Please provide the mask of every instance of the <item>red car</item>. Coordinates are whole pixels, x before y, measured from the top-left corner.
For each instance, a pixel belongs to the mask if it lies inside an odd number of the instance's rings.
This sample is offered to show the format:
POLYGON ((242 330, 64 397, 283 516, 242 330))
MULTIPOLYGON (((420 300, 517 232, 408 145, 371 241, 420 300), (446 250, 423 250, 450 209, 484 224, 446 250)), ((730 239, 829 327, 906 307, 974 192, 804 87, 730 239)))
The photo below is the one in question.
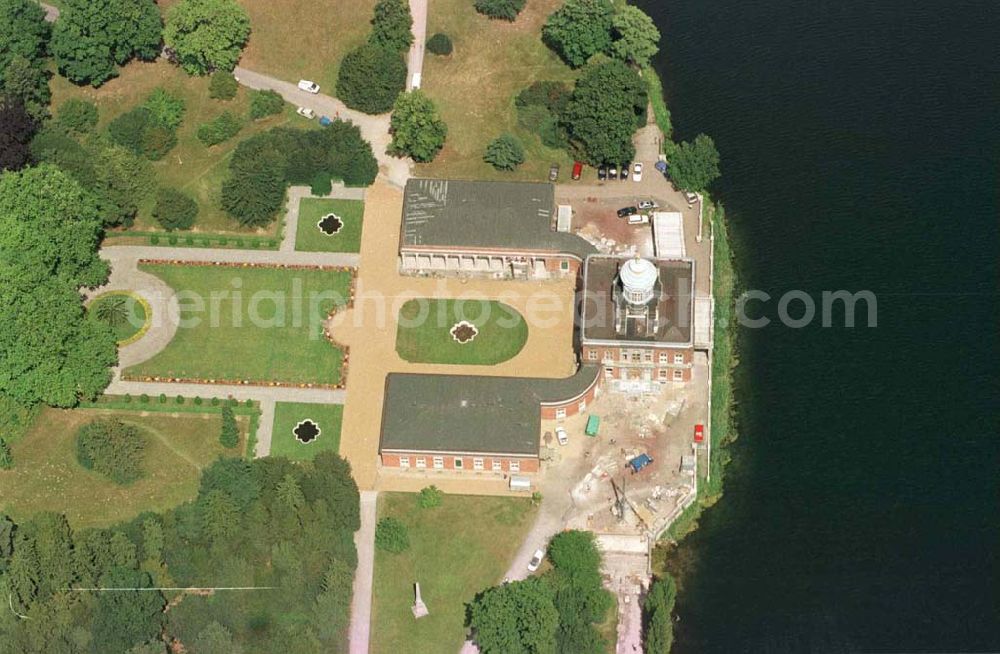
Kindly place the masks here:
POLYGON ((703 442, 704 438, 704 426, 701 424, 696 424, 694 428, 694 442, 699 443, 703 442))
POLYGON ((572 180, 579 180, 581 176, 583 166, 582 162, 576 161, 575 160, 572 170, 571 176, 572 180))

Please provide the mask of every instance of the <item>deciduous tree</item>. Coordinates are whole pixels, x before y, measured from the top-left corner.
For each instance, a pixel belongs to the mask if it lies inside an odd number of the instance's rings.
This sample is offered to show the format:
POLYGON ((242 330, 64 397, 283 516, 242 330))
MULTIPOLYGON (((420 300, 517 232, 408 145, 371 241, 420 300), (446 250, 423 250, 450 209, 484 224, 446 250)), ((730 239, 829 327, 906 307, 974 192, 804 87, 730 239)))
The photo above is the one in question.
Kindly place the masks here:
POLYGON ((399 52, 407 51, 413 40, 413 35, 411 30, 413 22, 408 3, 404 0, 379 0, 374 6, 374 15, 371 21, 372 27, 369 39, 373 44, 399 52))
MULTIPOLYGON (((123 652, 136 645, 150 641, 159 636, 164 619, 165 599, 159 590, 133 590, 114 592, 100 593, 97 599, 91 631, 94 650, 101 652, 123 652)), ((103 587, 146 589, 154 587, 148 573, 122 568, 114 568, 100 580, 103 587)))
POLYGON ((163 187, 158 190, 156 202, 153 211, 153 216, 160 224, 165 229, 169 231, 177 229, 184 230, 190 229, 194 224, 198 214, 198 204, 193 198, 175 189, 163 187))
POLYGON ((682 190, 697 192, 705 190, 720 174, 719 168, 720 158, 713 141, 708 135, 700 134, 693 141, 680 143, 673 147, 668 155, 670 166, 670 175, 675 185, 682 190))
POLYGON ((0 172, 7 170, 19 170, 28 164, 31 160, 31 154, 30 143, 37 129, 37 122, 26 110, 23 103, 19 99, 0 95, 0 172))
POLYGON ((396 98, 405 88, 407 70, 405 62, 399 52, 373 43, 368 43, 346 54, 342 62, 339 71, 336 89, 337 96, 349 107, 371 114, 385 113, 391 109, 396 98))
POLYGON ((650 654, 669 654, 673 640, 673 624, 672 613, 676 597, 676 584, 670 575, 662 578, 658 577, 653 580, 643 606, 643 629, 644 651, 650 654))
POLYGON ((392 141, 390 145, 390 152, 397 155, 409 156, 419 162, 427 162, 432 160, 443 146, 447 133, 447 126, 440 117, 432 100, 419 89, 399 95, 394 105, 391 120, 392 141))
POLYGON ((40 63, 33 62, 23 56, 15 56, 6 67, 4 83, 0 86, 4 95, 20 100, 29 114, 37 121, 41 121, 49 116, 48 105, 51 99, 51 94, 49 86, 49 74, 40 63))
POLYGON ((612 34, 613 40, 610 46, 610 51, 616 58, 642 66, 648 66, 650 59, 659 51, 660 32, 651 18, 644 12, 636 6, 626 4, 617 11, 612 20, 612 34))
POLYGON ((592 55, 607 51, 611 44, 611 33, 613 9, 609 0, 567 0, 563 6, 548 17, 542 32, 544 42, 555 50, 568 64, 575 68, 584 65, 592 55))
POLYGON ((541 579, 536 577, 523 581, 516 581, 488 589, 475 598, 469 605, 469 625, 473 631, 473 637, 482 654, 545 654, 554 652, 556 646, 555 635, 559 617, 553 602, 553 590, 541 579))
POLYGON ((376 526, 375 543, 382 550, 393 553, 401 553, 409 548, 410 544, 407 527, 402 521, 392 517, 387 517, 379 521, 376 526))
POLYGON ((203 75, 216 70, 230 71, 237 65, 242 50, 250 34, 250 20, 246 10, 233 0, 182 0, 168 12, 164 34, 164 40, 167 46, 172 49, 180 66, 188 73, 194 75, 203 75))
POLYGON ((579 152, 580 158, 593 165, 627 162, 634 158, 635 151, 632 138, 645 115, 647 100, 646 85, 636 72, 621 62, 612 60, 591 64, 584 70, 562 115, 562 122, 568 132, 572 144, 579 152))
POLYGON ((115 418, 94 420, 81 428, 77 436, 76 456, 79 463, 85 468, 94 470, 104 475, 116 483, 125 485, 139 479, 143 474, 143 463, 145 451, 145 440, 136 427, 115 418))
POLYGON ((492 18, 514 21, 519 13, 523 10, 527 0, 476 0, 474 6, 478 12, 492 18))
POLYGON ((49 25, 45 20, 45 13, 40 4, 31 0, 0 0, 0 86, 2 86, 8 66, 15 57, 22 57, 33 63, 39 63, 44 56, 50 33, 49 25))
POLYGON ((519 140, 510 133, 504 133, 489 143, 484 154, 484 161, 491 164, 495 169, 510 171, 518 167, 526 159, 523 147, 519 140))

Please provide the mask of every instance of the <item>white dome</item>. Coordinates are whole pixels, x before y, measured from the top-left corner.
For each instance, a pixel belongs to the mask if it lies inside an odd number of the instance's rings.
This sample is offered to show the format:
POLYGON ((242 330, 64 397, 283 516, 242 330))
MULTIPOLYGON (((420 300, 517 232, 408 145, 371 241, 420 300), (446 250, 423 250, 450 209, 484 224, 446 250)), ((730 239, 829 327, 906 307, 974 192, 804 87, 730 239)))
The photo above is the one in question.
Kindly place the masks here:
POLYGON ((623 285, 627 291, 648 292, 652 291, 658 278, 658 272, 656 266, 650 261, 636 257, 628 261, 621 266, 620 275, 623 285))

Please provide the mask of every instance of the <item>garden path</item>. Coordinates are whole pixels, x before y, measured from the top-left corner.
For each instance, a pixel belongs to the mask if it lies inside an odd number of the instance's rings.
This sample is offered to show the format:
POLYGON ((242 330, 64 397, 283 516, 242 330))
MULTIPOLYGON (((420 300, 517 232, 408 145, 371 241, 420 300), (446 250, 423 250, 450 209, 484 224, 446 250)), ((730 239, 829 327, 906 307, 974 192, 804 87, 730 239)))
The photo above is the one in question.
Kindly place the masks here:
POLYGON ((335 183, 330 193, 324 196, 316 196, 312 194, 310 187, 302 186, 289 187, 287 209, 284 220, 282 241, 279 248, 279 252, 294 252, 300 209, 301 199, 309 197, 318 197, 330 199, 356 200, 363 201, 365 196, 365 188, 348 187, 341 183, 335 183))
POLYGON ((374 562, 375 530, 377 515, 377 491, 360 491, 360 512, 361 526, 354 536, 358 559, 352 593, 351 617, 349 631, 349 654, 368 654, 369 649, 374 562))

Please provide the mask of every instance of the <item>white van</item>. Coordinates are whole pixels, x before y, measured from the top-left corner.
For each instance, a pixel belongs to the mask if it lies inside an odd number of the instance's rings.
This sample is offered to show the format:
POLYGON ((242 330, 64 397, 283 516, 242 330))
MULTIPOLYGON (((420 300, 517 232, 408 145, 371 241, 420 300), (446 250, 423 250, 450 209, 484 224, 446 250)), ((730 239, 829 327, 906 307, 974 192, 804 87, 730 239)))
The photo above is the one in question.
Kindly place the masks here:
POLYGON ((318 93, 320 89, 319 85, 313 81, 305 80, 299 80, 297 85, 299 89, 311 93, 318 93))

